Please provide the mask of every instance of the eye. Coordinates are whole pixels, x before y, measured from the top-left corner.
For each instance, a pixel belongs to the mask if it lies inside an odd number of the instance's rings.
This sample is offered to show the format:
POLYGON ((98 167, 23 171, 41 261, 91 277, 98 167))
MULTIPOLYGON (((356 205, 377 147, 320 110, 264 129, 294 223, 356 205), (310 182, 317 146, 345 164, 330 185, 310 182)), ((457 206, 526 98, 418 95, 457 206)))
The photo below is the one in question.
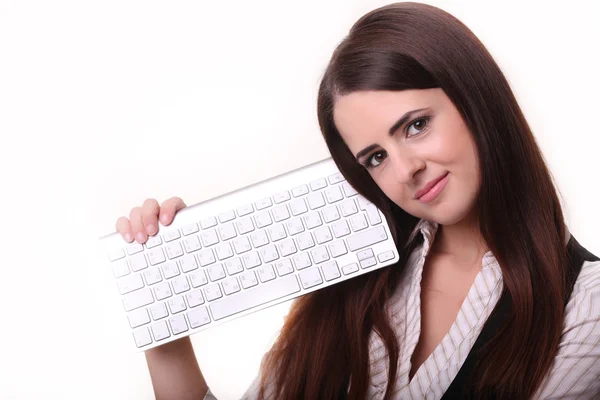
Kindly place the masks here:
POLYGON ((383 160, 385 159, 386 153, 386 152, 382 150, 383 151, 378 151, 374 153, 367 159, 365 167, 369 168, 376 167, 380 165, 383 160))
POLYGON ((407 134, 410 136, 417 134, 423 131, 426 127, 428 122, 428 118, 427 117, 423 117, 416 120, 407 127, 407 134), (411 133, 411 130, 414 128, 415 133, 411 133))

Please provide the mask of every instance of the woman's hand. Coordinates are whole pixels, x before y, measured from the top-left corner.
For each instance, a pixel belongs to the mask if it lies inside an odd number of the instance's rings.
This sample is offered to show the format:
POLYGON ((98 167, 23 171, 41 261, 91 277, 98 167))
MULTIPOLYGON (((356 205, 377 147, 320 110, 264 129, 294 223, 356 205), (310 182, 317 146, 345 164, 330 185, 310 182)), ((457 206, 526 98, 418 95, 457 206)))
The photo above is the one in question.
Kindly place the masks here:
POLYGON ((123 237, 127 242, 131 243, 134 239, 140 244, 145 243, 149 236, 155 235, 158 231, 158 221, 165 226, 169 225, 177 212, 187 206, 180 197, 173 197, 164 201, 161 206, 155 199, 149 199, 145 200, 141 207, 136 207, 132 208, 129 215, 129 219, 124 216, 117 219, 116 224, 116 229, 123 237))

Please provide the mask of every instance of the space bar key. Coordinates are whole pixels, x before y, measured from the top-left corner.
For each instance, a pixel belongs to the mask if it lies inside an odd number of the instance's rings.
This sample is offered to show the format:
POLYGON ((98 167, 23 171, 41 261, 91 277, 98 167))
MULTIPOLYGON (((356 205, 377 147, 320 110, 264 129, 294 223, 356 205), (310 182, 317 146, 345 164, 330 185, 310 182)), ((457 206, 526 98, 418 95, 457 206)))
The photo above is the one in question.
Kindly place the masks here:
POLYGON ((209 305, 215 321, 235 314, 267 303, 300 291, 300 287, 296 278, 293 274, 284 277, 276 279, 273 281, 261 284, 257 287, 248 289, 232 296, 216 301, 209 305))

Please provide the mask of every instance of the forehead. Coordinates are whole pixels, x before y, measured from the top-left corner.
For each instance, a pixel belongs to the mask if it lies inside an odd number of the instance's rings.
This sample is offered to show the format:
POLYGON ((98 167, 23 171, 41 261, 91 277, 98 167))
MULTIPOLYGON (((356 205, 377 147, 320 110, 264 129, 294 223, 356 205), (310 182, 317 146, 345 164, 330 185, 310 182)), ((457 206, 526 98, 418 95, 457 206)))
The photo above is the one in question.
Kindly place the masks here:
POLYGON ((333 113, 334 122, 340 134, 352 152, 356 153, 361 148, 388 136, 388 131, 393 124, 407 112, 428 107, 433 108, 439 107, 441 102, 440 95, 441 89, 424 89, 420 90, 386 91, 360 91, 336 97, 333 113))

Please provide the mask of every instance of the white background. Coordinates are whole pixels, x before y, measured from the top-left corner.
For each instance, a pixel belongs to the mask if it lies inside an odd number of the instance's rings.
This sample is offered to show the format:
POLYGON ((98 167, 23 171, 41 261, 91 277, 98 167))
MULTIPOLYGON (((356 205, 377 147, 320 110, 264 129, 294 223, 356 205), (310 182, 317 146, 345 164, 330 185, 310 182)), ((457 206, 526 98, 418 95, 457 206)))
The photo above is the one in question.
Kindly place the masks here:
MULTIPOLYGON (((111 275, 96 263, 96 238, 114 231, 115 220, 150 196, 162 201, 176 194, 190 205, 329 156, 316 122, 316 95, 319 79, 333 49, 359 16, 386 2, 380 1, 132 1, 0 1, 0 169, 1 173, 0 376, 0 399, 150 399, 153 395, 143 353, 128 353, 128 339, 119 330, 122 316, 113 308, 111 275)), ((598 177, 599 113, 598 44, 600 33, 598 4, 591 1, 545 2, 431 1, 464 21, 487 46, 507 76, 530 123, 562 193, 570 230, 587 249, 600 255, 597 227, 600 223, 598 177)), ((280 328, 289 304, 283 304, 192 336, 204 376, 219 399, 238 399, 256 375, 259 362, 280 328)))

